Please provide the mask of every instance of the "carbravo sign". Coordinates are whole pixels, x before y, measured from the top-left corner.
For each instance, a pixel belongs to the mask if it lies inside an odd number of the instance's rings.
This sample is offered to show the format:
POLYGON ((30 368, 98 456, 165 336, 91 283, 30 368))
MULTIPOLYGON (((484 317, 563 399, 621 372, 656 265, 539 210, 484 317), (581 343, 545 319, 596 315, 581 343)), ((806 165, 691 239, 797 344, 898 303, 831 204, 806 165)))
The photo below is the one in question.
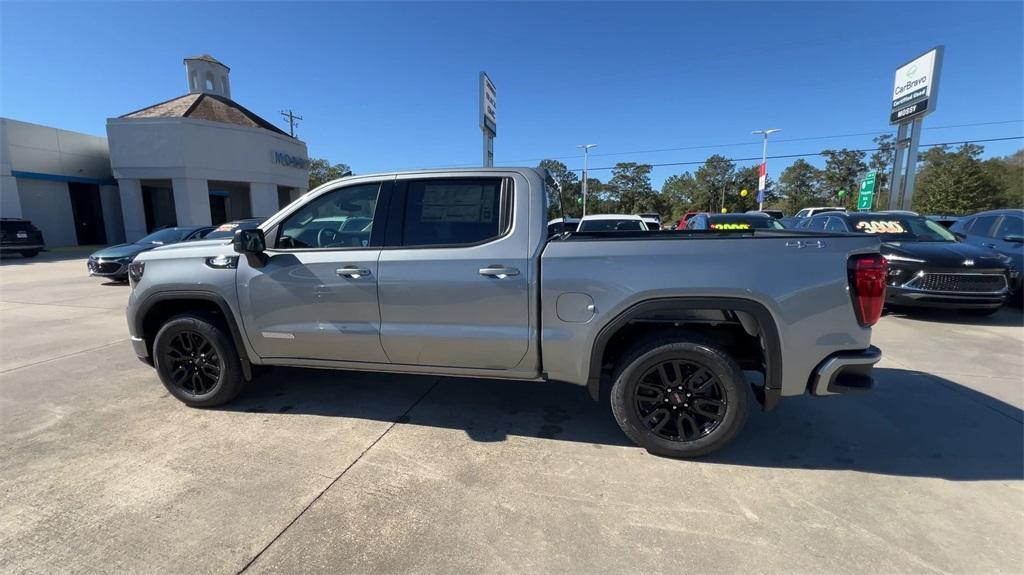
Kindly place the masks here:
POLYGON ((890 116, 890 123, 895 124, 907 122, 913 119, 923 117, 934 110, 937 98, 938 80, 942 57, 942 47, 937 47, 898 68, 896 72, 892 98, 892 106, 890 116))

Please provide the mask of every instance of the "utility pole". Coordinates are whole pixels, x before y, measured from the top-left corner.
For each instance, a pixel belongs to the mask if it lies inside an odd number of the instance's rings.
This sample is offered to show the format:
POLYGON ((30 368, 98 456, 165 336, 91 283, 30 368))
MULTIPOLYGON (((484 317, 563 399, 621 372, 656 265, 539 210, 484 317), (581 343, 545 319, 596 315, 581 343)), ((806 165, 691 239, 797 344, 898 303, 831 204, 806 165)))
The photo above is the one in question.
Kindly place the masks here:
POLYGON ((750 132, 755 135, 763 135, 763 143, 762 162, 759 169, 759 179, 757 200, 759 205, 758 209, 763 211, 764 196, 764 192, 766 188, 766 168, 767 152, 768 136, 773 133, 781 131, 781 129, 768 129, 764 130, 757 130, 750 132))
POLYGON ((290 109, 280 111, 280 114, 288 120, 289 126, 289 135, 294 138, 295 137, 295 127, 300 123, 296 120, 303 120, 303 117, 294 114, 292 110, 290 109))
POLYGON ((582 183, 582 187, 583 205, 582 216, 586 217, 587 195, 588 163, 589 150, 597 146, 597 144, 585 144, 575 146, 584 150, 584 165, 582 183))

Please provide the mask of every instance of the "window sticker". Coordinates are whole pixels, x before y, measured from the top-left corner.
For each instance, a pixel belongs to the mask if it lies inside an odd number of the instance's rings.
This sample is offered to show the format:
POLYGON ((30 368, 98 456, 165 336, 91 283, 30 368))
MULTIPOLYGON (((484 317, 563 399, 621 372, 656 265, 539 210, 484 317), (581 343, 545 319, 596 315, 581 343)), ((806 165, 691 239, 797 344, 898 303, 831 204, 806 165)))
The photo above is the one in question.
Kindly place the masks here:
POLYGON ((712 229, 719 230, 744 230, 751 229, 751 225, 748 223, 712 223, 708 226, 712 229))
POLYGON ((219 232, 230 231, 238 227, 238 224, 232 223, 225 223, 216 228, 214 231, 219 232))
POLYGON ((861 232, 873 234, 904 234, 908 233, 899 221, 879 221, 875 220, 867 221, 859 221, 855 227, 861 232))
POLYGON ((493 219, 493 209, 489 202, 485 189, 481 186, 467 186, 463 185, 447 186, 428 186, 424 188, 421 216, 421 221, 427 223, 490 223, 493 219))

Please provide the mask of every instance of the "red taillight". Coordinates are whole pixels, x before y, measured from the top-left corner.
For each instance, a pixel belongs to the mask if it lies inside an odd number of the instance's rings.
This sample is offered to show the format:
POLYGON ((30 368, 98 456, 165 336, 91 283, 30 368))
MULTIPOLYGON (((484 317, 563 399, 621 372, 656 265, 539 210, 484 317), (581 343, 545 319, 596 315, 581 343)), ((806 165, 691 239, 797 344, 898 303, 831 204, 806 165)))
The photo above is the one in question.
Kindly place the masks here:
POLYGON ((860 325, 867 327, 875 324, 880 318, 885 298, 885 281, 887 273, 887 261, 879 254, 865 254, 851 257, 848 263, 848 277, 855 311, 860 325))

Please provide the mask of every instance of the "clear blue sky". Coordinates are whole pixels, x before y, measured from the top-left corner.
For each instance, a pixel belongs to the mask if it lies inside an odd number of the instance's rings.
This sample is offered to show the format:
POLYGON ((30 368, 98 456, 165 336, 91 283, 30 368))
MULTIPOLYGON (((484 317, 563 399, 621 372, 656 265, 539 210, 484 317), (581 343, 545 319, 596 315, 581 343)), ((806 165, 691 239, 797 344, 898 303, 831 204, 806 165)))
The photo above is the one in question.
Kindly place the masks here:
MULTIPOLYGON (((590 166, 610 166, 619 160, 655 163, 701 161, 714 152, 737 158, 760 156, 760 144, 750 129, 782 127, 769 154, 816 152, 825 147, 871 147, 870 136, 798 141, 785 140, 888 130, 887 114, 895 67, 938 44, 947 46, 938 110, 926 119, 923 143, 1023 135, 1024 123, 941 129, 927 127, 1024 119, 1024 2, 993 3, 794 3, 558 4, 128 3, 98 4, 0 3, 2 116, 100 135, 105 134, 104 120, 187 92, 182 57, 208 52, 230 66, 234 100, 281 126, 279 110, 291 107, 306 118, 297 130, 312 155, 350 164, 357 173, 432 166, 479 164, 482 140, 477 125, 478 72, 486 69, 497 86, 499 129, 495 150, 497 164, 535 164, 540 157, 562 157, 571 168, 581 167, 575 144, 598 143, 590 166), (739 143, 721 148, 639 153, 623 152, 739 143)), ((986 145, 987 154, 1004 155, 1024 146, 1021 140, 986 145)), ((670 175, 696 166, 655 168, 655 185, 670 175)), ((774 178, 790 160, 768 162, 774 178)))

